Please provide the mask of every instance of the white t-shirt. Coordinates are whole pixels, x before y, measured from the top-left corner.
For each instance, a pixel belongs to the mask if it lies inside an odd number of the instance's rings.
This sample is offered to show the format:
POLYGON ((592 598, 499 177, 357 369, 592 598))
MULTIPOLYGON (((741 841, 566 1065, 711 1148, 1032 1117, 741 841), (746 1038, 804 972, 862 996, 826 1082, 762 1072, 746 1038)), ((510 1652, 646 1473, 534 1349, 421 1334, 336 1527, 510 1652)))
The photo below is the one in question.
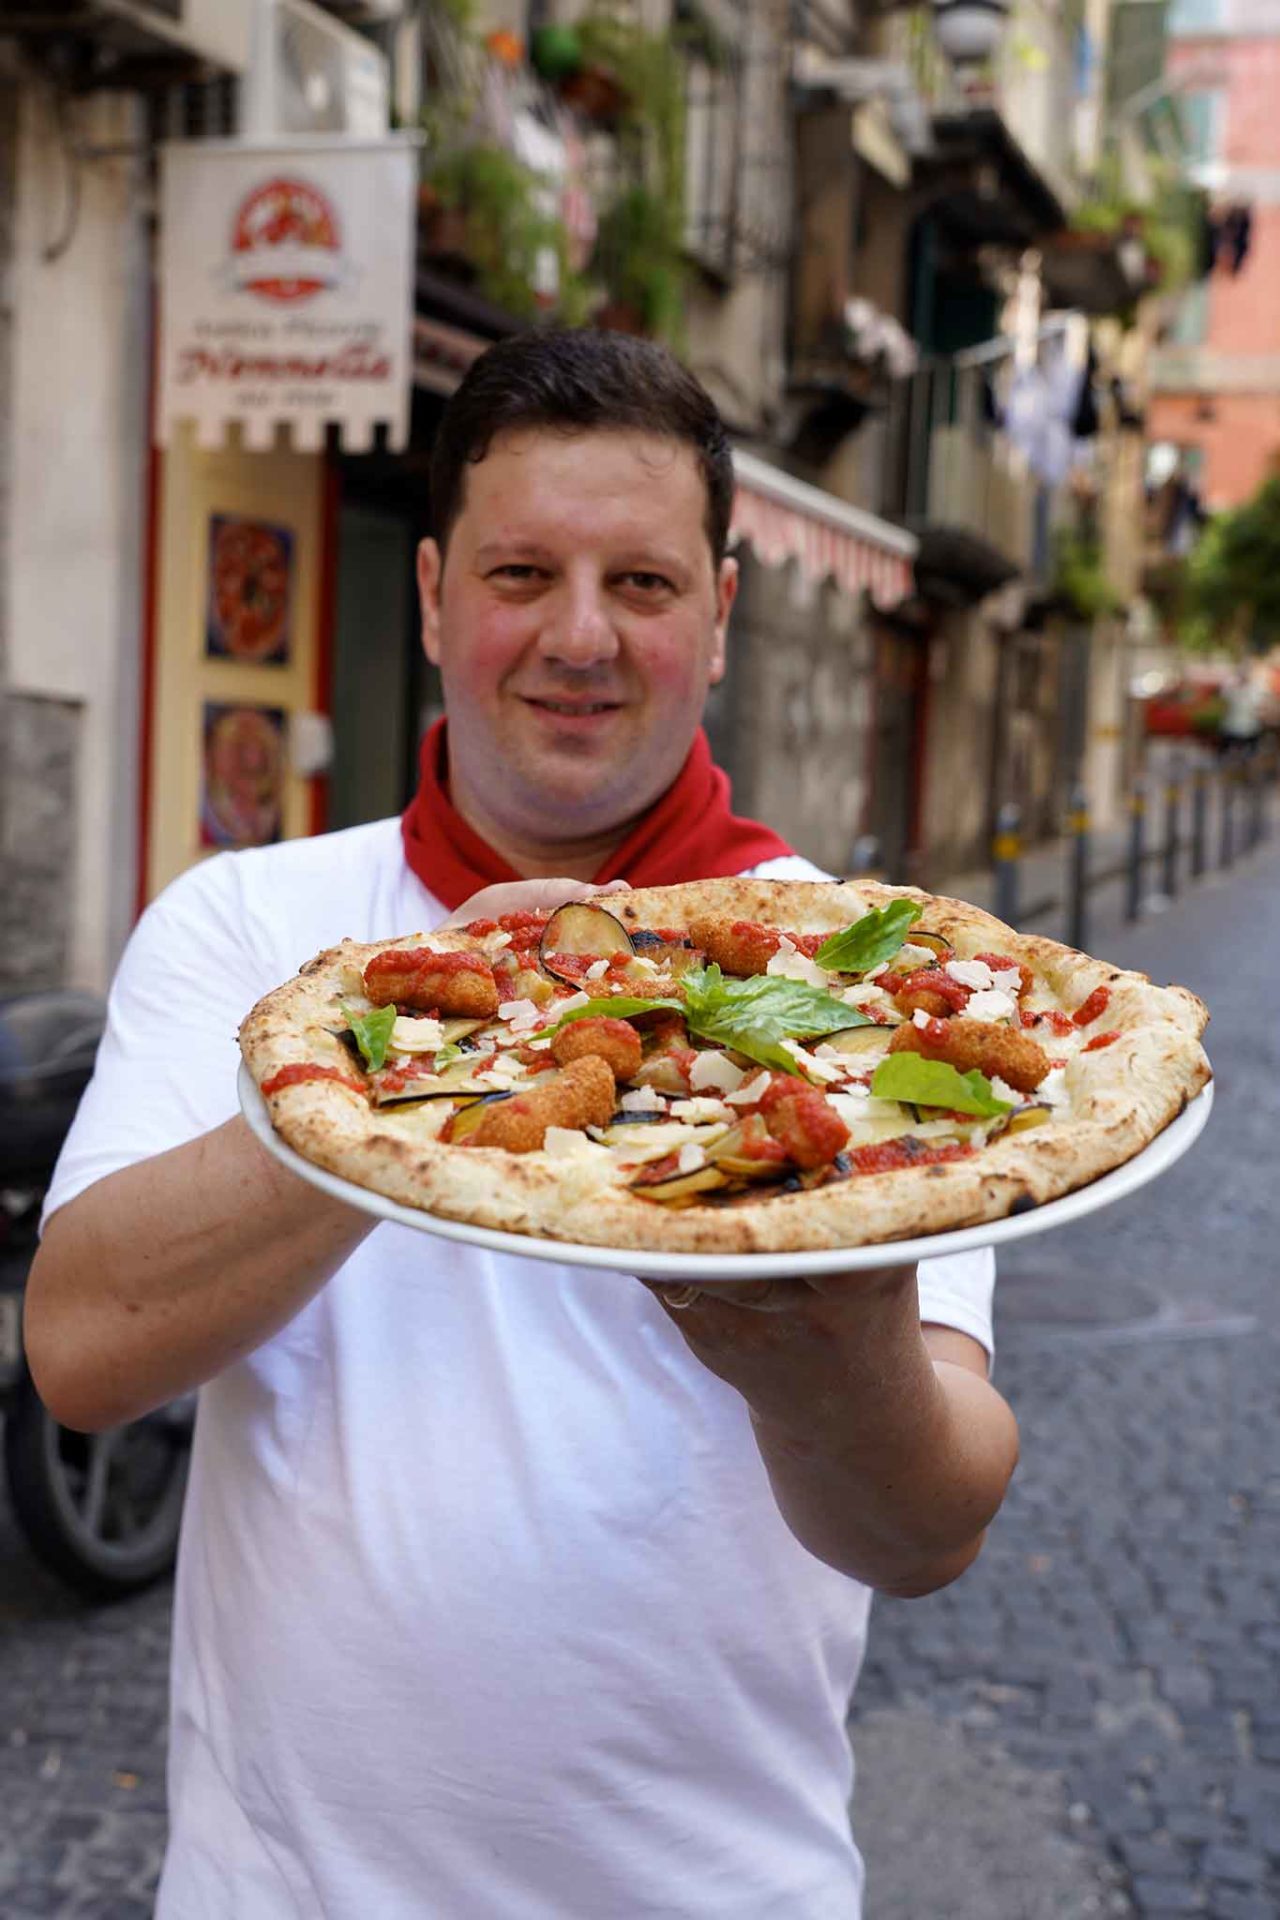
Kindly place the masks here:
MULTIPOLYGON (((202 1389, 178 1575, 172 1664, 171 1835, 157 1911, 166 1920, 854 1920, 863 1872, 847 1824, 852 1772, 844 1721, 863 1650, 870 1593, 799 1546, 774 1505, 741 1397, 696 1361, 652 1297, 630 1276, 496 1256, 383 1223, 284 1332, 202 1389)), ((431 930, 446 914, 404 864, 396 820, 207 862, 178 880, 140 921, 113 988, 107 1037, 47 1201, 50 1213, 109 1173, 211 1129, 236 1112, 237 1025, 249 1006, 325 945, 431 930)), ((922 1313, 989 1342, 993 1258, 988 1254, 932 1263, 921 1270, 922 1313)), ((806 861, 783 860, 759 870, 780 877, 820 877, 806 861)))

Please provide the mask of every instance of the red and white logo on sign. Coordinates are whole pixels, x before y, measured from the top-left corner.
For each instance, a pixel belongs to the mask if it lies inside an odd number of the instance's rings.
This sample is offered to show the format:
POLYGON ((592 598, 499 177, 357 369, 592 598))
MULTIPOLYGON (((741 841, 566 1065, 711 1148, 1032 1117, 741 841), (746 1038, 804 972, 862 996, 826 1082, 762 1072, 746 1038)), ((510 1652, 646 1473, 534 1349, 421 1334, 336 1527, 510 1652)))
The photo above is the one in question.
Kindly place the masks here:
POLYGON ((232 227, 232 276, 236 286, 271 302, 285 304, 303 301, 340 284, 344 277, 338 219, 330 200, 314 186, 298 178, 276 177, 251 191, 238 207, 232 227))

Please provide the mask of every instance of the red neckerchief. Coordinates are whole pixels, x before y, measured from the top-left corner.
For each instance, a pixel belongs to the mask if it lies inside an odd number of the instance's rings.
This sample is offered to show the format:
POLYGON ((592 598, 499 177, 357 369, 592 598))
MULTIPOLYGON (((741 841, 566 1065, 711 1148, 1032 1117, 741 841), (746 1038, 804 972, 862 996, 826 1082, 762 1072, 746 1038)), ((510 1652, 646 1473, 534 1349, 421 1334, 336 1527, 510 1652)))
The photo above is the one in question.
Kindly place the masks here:
MULTIPOLYGON (((788 855, 793 850, 767 827, 731 813, 729 778, 713 763, 705 731, 699 729, 685 764, 675 781, 592 877, 597 886, 619 877, 640 888, 739 874, 767 860, 788 855)), ((401 819, 406 862, 428 890, 451 911, 483 887, 522 878, 462 817, 448 795, 446 720, 436 722, 422 741, 419 788, 401 819)))

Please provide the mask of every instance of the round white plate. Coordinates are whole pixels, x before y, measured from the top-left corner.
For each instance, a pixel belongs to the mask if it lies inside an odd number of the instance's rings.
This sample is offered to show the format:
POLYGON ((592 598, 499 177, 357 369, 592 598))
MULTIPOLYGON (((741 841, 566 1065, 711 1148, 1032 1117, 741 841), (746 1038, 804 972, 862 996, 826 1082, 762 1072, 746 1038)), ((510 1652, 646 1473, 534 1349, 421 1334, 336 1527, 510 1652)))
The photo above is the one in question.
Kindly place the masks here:
POLYGON ((680 1278, 697 1283, 860 1270, 945 1256, 987 1246, 998 1246, 1073 1222, 1131 1194, 1167 1170, 1192 1146, 1208 1121, 1214 1096, 1210 1083, 1152 1143, 1129 1162, 1084 1187, 1025 1213, 972 1227, 865 1247, 725 1256, 631 1250, 537 1238, 462 1223, 404 1205, 322 1169, 301 1157, 274 1131, 267 1106, 246 1066, 241 1064, 238 1083, 242 1109, 253 1134, 282 1164, 322 1191, 376 1217, 439 1237, 499 1252, 563 1264, 615 1269, 652 1278, 680 1278))

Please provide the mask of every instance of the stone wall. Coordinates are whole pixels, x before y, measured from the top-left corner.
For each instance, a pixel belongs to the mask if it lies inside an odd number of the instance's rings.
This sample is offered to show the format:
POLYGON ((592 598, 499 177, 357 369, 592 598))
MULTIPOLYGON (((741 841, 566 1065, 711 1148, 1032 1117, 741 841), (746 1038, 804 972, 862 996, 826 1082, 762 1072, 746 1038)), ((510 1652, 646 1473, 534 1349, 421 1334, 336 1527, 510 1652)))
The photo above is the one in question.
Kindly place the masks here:
POLYGON ((81 713, 78 703, 4 691, 0 691, 0 930, 0 996, 64 984, 68 978, 76 846, 76 781, 81 713))
POLYGON ((732 776, 735 810, 763 819, 810 859, 836 873, 850 869, 855 843, 866 829, 873 698, 873 646, 860 603, 827 583, 816 589, 806 584, 794 563, 778 568, 761 566, 749 547, 739 551, 741 585, 730 628, 728 675, 709 703, 707 721, 716 757, 732 776))
POLYGON ((11 500, 13 431, 14 234, 17 180, 18 68, 0 51, 0 996, 63 981, 66 972, 70 924, 70 891, 67 883, 74 852, 74 772, 77 715, 72 703, 33 699, 14 693, 9 682, 12 600, 11 500))

